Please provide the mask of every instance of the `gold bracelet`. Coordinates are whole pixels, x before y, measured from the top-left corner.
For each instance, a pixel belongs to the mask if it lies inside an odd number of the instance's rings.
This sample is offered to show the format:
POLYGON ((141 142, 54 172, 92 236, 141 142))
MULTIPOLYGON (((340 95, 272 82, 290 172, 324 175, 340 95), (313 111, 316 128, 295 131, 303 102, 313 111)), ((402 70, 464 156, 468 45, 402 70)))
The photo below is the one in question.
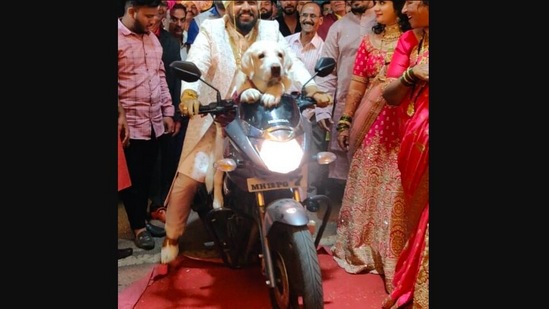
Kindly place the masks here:
POLYGON ((352 123, 346 120, 339 120, 338 122, 338 126, 340 124, 344 124, 350 126, 352 123))
POLYGON ((411 68, 408 68, 406 72, 409 77, 415 82, 419 81, 418 80, 418 78, 413 71, 413 68, 409 67, 411 68))
POLYGON ((342 114, 341 118, 340 116, 340 121, 342 120, 346 120, 352 122, 352 117, 346 114, 342 114))

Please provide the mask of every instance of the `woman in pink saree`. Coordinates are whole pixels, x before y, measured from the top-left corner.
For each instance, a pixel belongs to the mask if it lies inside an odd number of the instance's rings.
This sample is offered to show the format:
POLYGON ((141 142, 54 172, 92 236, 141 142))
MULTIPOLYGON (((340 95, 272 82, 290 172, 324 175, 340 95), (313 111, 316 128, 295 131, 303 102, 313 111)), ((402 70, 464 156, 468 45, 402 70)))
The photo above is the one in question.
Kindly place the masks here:
POLYGON ((414 226, 414 230, 399 258, 396 269, 393 283, 395 288, 384 302, 383 308, 428 308, 429 268, 429 0, 420 1, 407 1, 402 10, 408 17, 413 30, 404 33, 400 38, 391 63, 387 71, 387 78, 391 80, 384 90, 383 95, 389 105, 397 105, 401 138, 401 145, 398 157, 398 161, 406 202, 406 213, 420 213, 420 220, 410 220, 409 224, 414 226))
POLYGON ((375 1, 373 9, 376 14, 377 23, 373 28, 373 34, 365 35, 357 51, 351 80, 343 114, 337 126, 339 146, 343 149, 348 149, 350 167, 339 216, 336 240, 332 250, 335 261, 349 273, 373 272, 384 275, 386 290, 390 292, 392 288, 392 281, 397 259, 404 245, 407 234, 401 214, 404 206, 404 197, 397 162, 398 146, 400 142, 398 137, 397 114, 395 108, 387 107, 381 95, 381 87, 385 79, 385 71, 401 34, 411 28, 406 17, 401 12, 405 0, 375 1))

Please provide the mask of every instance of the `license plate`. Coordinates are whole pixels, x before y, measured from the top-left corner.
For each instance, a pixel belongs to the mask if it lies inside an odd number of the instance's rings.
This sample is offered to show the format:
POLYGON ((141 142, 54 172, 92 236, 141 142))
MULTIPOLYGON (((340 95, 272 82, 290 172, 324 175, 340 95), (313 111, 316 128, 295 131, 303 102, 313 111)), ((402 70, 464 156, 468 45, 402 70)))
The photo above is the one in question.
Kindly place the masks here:
POLYGON ((299 175, 294 177, 272 178, 268 179, 258 178, 247 178, 247 184, 249 192, 255 192, 273 190, 286 189, 298 187, 307 187, 307 175, 306 171, 303 175, 299 175))

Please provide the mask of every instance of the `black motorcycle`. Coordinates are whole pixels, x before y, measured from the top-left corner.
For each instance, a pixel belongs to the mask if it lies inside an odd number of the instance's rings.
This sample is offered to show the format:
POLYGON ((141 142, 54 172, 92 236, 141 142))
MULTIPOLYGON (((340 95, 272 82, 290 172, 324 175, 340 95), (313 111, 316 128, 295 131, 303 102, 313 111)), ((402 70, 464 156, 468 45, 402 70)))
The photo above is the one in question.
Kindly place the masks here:
MULTIPOLYGON (((192 62, 174 61, 170 66, 181 80, 188 82, 202 81, 217 91, 217 101, 199 107, 199 114, 229 115, 235 118, 224 127, 227 141, 223 159, 216 161, 213 167, 224 172, 223 189, 223 207, 214 207, 213 196, 207 192, 205 186, 201 187, 195 197, 192 208, 198 213, 226 265, 234 269, 260 262, 265 276, 273 308, 305 308, 314 309, 323 308, 323 294, 321 272, 316 250, 332 208, 329 198, 323 195, 310 196, 302 201, 301 195, 307 190, 307 170, 312 160, 324 165, 335 161, 335 154, 328 152, 310 153, 312 138, 311 123, 300 114, 306 108, 314 106, 314 100, 302 94, 283 95, 279 104, 268 109, 259 102, 237 104, 231 99, 222 100, 219 91, 201 78, 201 72, 192 62), (310 227, 310 222, 307 211, 317 212, 321 207, 326 207, 321 225, 314 241, 310 227)), ((335 67, 334 58, 321 58, 317 63, 314 75, 303 87, 316 76, 327 76, 335 67)))

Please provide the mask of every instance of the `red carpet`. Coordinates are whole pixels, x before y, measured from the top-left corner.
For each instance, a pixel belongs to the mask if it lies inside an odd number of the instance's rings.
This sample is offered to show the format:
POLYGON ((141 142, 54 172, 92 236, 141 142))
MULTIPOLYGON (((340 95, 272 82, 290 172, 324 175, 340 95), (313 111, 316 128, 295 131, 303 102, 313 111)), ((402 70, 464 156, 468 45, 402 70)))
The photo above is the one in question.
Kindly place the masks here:
MULTIPOLYGON (((150 275, 135 283, 119 294, 118 301, 118 309, 165 309, 190 308, 213 309, 271 309, 268 290, 264 283, 265 279, 260 271, 259 266, 242 269, 231 269, 218 263, 196 260, 180 255, 168 272, 166 266, 160 264, 156 266, 150 275)), ((337 265, 330 255, 321 249, 319 255, 323 280, 325 309, 379 309, 383 300, 387 295, 384 289, 382 278, 378 275, 368 274, 351 275, 347 273, 337 265)))

